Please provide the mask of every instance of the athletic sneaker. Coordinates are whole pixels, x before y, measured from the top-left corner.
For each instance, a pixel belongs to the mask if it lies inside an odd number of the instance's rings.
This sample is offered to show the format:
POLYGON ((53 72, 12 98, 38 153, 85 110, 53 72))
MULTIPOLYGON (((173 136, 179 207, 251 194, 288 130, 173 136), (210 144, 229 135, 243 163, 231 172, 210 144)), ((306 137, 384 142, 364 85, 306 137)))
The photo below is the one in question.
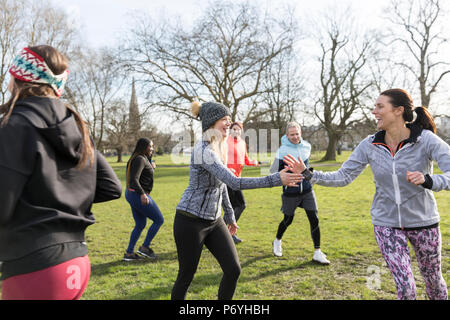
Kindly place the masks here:
POLYGON ((148 247, 140 246, 136 253, 138 253, 148 258, 152 259, 156 259, 157 257, 157 256, 153 251, 152 249, 148 247))
POLYGON ((321 264, 327 265, 330 264, 330 261, 327 259, 325 254, 320 250, 316 250, 313 257, 313 261, 317 262, 321 264))
POLYGON ((123 259, 123 261, 134 261, 143 259, 143 258, 135 253, 130 253, 132 254, 126 253, 125 252, 123 259))
POLYGON ((235 244, 241 243, 242 241, 243 240, 239 238, 235 235, 232 236, 232 237, 235 244))
POLYGON ((282 240, 275 239, 273 242, 273 254, 276 256, 281 257, 282 255, 282 248, 281 243, 282 245, 282 240))

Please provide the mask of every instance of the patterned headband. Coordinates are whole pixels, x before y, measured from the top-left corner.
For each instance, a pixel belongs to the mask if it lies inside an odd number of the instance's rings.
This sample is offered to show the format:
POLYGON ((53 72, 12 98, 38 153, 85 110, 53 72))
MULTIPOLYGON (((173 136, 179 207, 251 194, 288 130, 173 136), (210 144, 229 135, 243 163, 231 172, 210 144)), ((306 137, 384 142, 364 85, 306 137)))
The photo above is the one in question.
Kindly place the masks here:
POLYGON ((68 76, 69 70, 65 70, 61 75, 55 75, 48 66, 44 60, 44 59, 34 52, 27 48, 24 48, 14 59, 9 71, 12 76, 20 80, 27 82, 48 84, 54 89, 58 97, 61 97, 68 76))

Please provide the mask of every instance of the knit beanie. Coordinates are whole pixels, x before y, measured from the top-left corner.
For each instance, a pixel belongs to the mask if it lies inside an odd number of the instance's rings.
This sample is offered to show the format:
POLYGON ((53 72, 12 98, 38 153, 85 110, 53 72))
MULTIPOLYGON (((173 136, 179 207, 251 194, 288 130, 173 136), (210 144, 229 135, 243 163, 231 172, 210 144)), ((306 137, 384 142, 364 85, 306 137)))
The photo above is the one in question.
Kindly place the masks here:
POLYGON ((199 117, 202 123, 202 132, 204 132, 212 126, 213 126, 216 121, 226 116, 232 116, 228 108, 222 104, 214 102, 206 102, 202 104, 196 101, 191 105, 192 112, 195 116, 199 117))

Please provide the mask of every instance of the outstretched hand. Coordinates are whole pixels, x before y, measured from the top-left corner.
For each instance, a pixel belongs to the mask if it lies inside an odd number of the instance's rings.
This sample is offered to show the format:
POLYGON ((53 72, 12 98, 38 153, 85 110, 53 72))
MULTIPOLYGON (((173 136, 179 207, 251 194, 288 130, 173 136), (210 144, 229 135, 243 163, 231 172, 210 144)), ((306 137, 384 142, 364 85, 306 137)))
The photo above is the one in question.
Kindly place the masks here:
POLYGON ((287 165, 290 171, 291 171, 297 174, 301 174, 306 168, 305 164, 304 163, 299 156, 298 159, 295 159, 292 155, 288 155, 283 157, 283 160, 287 165))
POLYGON ((291 187, 293 187, 297 186, 297 183, 302 181, 303 180, 303 176, 301 174, 295 173, 289 173, 290 169, 289 167, 285 167, 284 169, 280 171, 280 177, 283 185, 291 187))
POLYGON ((232 236, 236 234, 237 230, 238 228, 239 230, 239 228, 236 223, 231 223, 233 224, 228 224, 228 226, 227 226, 229 231, 232 236))

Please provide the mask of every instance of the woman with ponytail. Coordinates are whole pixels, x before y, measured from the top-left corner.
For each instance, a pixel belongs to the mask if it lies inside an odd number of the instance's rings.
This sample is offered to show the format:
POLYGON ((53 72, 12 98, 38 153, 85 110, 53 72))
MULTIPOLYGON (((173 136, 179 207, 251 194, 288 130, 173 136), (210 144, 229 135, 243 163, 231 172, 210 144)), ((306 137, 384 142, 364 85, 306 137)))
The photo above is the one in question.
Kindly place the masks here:
POLYGON ((450 146, 436 135, 436 127, 432 117, 426 108, 420 107, 414 108, 410 95, 402 89, 390 89, 381 93, 377 100, 373 111, 379 131, 363 140, 339 170, 334 172, 309 171, 300 159, 289 158, 289 165, 293 172, 301 173, 314 184, 337 187, 344 186, 352 182, 369 164, 373 173, 376 190, 372 204, 371 213, 377 243, 395 281, 398 299, 416 299, 416 289, 408 246, 409 241, 414 249, 420 270, 425 282, 426 292, 429 298, 435 300, 447 300, 448 296, 446 283, 442 275, 441 260, 441 234, 439 224, 440 218, 433 191, 450 190, 450 146), (433 159, 437 163, 443 174, 433 174, 433 159))
POLYGON ((127 187, 125 193, 126 200, 130 205, 135 223, 135 226, 131 234, 129 244, 123 259, 125 261, 131 261, 141 259, 134 251, 134 247, 146 225, 147 218, 152 220, 153 222, 147 233, 146 237, 143 243, 136 252, 148 258, 155 259, 156 255, 150 247, 150 244, 164 222, 164 219, 158 207, 150 195, 153 188, 153 173, 156 166, 152 160, 153 148, 153 142, 146 138, 140 138, 137 142, 134 150, 127 164, 126 173, 126 179, 127 187))
POLYGON ((197 268, 204 244, 218 261, 224 273, 219 287, 218 298, 222 300, 232 299, 241 270, 237 253, 232 237, 238 228, 227 190, 227 186, 235 190, 274 187, 284 185, 294 185, 302 179, 299 174, 287 173, 287 168, 269 176, 258 178, 238 178, 227 167, 227 144, 226 140, 231 123, 229 109, 220 103, 212 102, 203 103, 196 102, 192 103, 192 113, 201 120, 203 137, 195 146, 191 158, 189 178, 189 184, 182 196, 177 206, 174 224, 174 236, 178 253, 179 269, 177 278, 172 291, 172 299, 177 300, 184 299, 197 268), (221 206, 224 211, 224 218, 221 217, 221 206))
POLYGON ((23 49, 15 58, 9 70, 11 77, 8 88, 12 96, 4 105, 0 105, 0 157, 0 201, 2 208, 0 215, 0 252, 2 288, 2 299, 38 300, 61 299, 80 299, 87 285, 90 274, 90 266, 84 234, 86 228, 96 222, 91 211, 91 204, 119 198, 121 194, 120 181, 104 158, 95 148, 89 136, 88 128, 77 112, 60 100, 69 71, 66 58, 53 47, 42 45, 23 49))

